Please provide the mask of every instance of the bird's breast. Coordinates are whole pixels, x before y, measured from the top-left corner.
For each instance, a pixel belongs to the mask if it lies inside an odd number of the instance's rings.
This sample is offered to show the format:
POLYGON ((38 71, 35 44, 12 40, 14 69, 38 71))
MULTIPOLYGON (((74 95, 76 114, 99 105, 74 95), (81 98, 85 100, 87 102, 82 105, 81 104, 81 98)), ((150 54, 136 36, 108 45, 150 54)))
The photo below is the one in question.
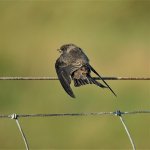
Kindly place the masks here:
POLYGON ((84 67, 79 68, 78 70, 74 71, 72 76, 74 80, 75 79, 85 79, 88 73, 89 73, 87 69, 83 66, 84 67))

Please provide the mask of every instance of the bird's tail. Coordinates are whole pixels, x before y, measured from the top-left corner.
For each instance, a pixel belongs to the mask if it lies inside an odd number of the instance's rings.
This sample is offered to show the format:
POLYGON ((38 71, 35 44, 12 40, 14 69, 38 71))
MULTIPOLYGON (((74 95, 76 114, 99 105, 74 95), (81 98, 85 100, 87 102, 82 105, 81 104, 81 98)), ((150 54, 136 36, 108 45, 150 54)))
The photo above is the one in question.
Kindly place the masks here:
POLYGON ((102 84, 101 83, 97 81, 89 75, 85 78, 83 79, 73 79, 74 83, 75 88, 76 87, 78 87, 88 84, 94 84, 102 88, 108 88, 102 84))
POLYGON ((93 67, 88 64, 88 65, 93 72, 103 81, 103 84, 104 82, 107 87, 108 88, 109 88, 112 93, 116 96, 118 96, 116 94, 106 82, 94 69, 93 67))

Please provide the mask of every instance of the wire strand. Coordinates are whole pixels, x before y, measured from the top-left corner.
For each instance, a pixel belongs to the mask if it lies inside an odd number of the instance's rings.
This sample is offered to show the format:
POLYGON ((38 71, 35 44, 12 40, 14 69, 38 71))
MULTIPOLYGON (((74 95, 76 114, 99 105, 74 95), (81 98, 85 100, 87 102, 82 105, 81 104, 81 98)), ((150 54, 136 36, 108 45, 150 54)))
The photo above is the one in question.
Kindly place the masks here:
POLYGON ((127 127, 123 118, 121 117, 123 116, 119 116, 120 120, 123 125, 126 132, 131 143, 133 150, 136 150, 136 148, 130 133, 127 127))
POLYGON ((16 123, 21 134, 26 148, 26 150, 29 150, 29 146, 27 140, 27 139, 24 132, 23 133, 23 129, 22 129, 18 120, 19 119, 15 119, 16 123))
MULTIPOLYGON (((114 111, 116 112, 89 112, 83 113, 85 112, 79 113, 58 113, 54 114, 56 113, 44 114, 17 114, 17 118, 22 118, 37 117, 58 117, 73 116, 71 117, 76 116, 94 116, 109 115, 118 115, 118 111, 114 111)), ((150 110, 139 110, 135 111, 131 111, 121 112, 119 111, 120 114, 123 115, 140 114, 149 114, 150 112, 150 110)), ((12 114, 8 115, 0 114, 0 118, 2 119, 3 118, 12 118, 12 114)))
POLYGON ((29 150, 29 145, 27 139, 23 130, 20 124, 18 119, 18 115, 17 114, 13 114, 9 117, 11 117, 11 119, 15 120, 18 128, 20 132, 26 148, 26 150, 29 150))
MULTIPOLYGON (((0 80, 58 80, 58 78, 56 77, 0 77, 0 80)), ((102 79, 107 80, 150 80, 150 77, 102 77, 102 79)), ((99 80, 101 79, 98 77, 94 77, 94 79, 99 80)))

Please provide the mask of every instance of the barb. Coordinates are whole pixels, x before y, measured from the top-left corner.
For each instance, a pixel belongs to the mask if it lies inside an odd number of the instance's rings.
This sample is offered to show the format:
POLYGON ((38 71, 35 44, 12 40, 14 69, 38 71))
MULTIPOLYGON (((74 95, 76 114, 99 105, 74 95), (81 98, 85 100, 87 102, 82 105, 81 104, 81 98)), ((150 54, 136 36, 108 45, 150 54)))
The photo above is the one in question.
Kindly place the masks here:
MULTIPOLYGON (((0 77, 0 80, 58 80, 58 78, 56 77, 0 77)), ((150 80, 150 77, 102 77, 102 79, 107 80, 150 80)), ((94 77, 94 79, 98 80, 102 80, 98 77, 94 77)))
POLYGON ((29 146, 27 140, 27 139, 22 129, 18 119, 17 120, 18 116, 17 114, 12 114, 11 117, 11 119, 15 119, 17 125, 20 132, 22 136, 22 138, 24 142, 26 149, 27 150, 29 150, 29 146))

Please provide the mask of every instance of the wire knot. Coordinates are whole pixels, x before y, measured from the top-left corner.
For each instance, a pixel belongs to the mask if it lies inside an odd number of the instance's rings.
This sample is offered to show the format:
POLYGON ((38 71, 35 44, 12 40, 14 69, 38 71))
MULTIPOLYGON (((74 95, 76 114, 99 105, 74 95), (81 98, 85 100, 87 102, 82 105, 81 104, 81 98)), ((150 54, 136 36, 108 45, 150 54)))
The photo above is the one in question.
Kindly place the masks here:
POLYGON ((17 119, 18 117, 18 115, 17 114, 14 114, 10 115, 10 118, 13 119, 17 119))
POLYGON ((123 113, 119 110, 115 111, 117 112, 114 112, 116 116, 122 116, 123 113))

